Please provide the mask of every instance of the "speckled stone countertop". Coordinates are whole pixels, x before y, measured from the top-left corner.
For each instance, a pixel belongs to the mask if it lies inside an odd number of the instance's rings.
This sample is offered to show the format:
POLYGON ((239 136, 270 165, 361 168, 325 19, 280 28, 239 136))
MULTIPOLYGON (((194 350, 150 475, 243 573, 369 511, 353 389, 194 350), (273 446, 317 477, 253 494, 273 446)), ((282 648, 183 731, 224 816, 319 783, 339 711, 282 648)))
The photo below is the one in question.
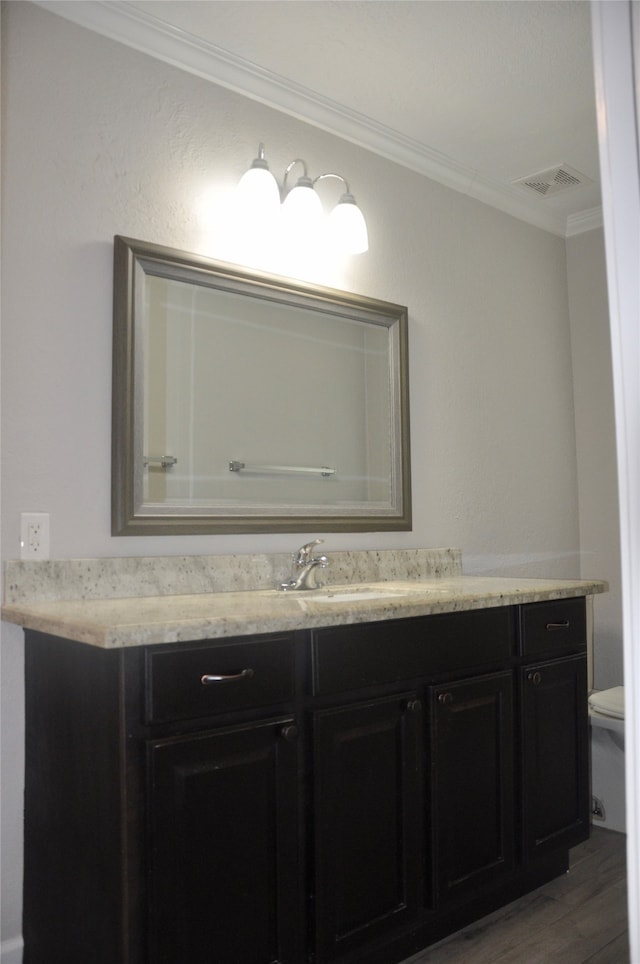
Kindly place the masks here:
POLYGON ((595 580, 558 580, 462 576, 459 551, 446 549, 343 553, 329 554, 334 581, 322 590, 287 593, 264 587, 277 585, 287 574, 289 557, 203 557, 144 560, 70 560, 36 564, 9 563, 5 575, 5 603, 2 608, 2 619, 30 629, 104 648, 114 648, 210 639, 385 620, 597 594, 608 590, 606 582, 595 580), (253 587, 245 585, 250 577, 253 587), (212 581, 218 586, 211 592, 212 581))

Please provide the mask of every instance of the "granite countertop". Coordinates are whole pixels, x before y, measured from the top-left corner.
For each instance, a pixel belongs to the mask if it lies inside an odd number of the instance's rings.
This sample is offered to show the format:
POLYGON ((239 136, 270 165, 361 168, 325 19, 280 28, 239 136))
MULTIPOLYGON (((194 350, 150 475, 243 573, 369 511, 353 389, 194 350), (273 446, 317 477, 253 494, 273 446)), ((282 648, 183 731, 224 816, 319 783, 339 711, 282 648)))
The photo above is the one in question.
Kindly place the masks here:
POLYGON ((42 600, 18 599, 6 602, 2 609, 2 619, 30 629, 104 648, 116 648, 306 629, 325 626, 350 624, 591 595, 607 591, 607 583, 598 580, 503 578, 454 575, 430 578, 372 581, 364 583, 332 585, 322 590, 291 592, 263 589, 240 591, 198 592, 122 597, 42 600))

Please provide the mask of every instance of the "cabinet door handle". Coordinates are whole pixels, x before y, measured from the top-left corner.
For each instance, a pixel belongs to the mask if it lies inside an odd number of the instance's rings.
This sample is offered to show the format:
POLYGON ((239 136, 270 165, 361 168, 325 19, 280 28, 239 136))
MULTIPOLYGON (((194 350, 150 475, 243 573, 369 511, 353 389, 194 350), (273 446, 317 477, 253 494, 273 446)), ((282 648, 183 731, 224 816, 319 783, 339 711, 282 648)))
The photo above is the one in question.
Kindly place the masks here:
POLYGON ((247 668, 238 673, 234 674, 222 675, 206 674, 202 675, 200 680, 202 685, 210 685, 216 683, 220 683, 237 681, 245 679, 250 679, 254 676, 254 672, 252 668, 247 668))
POLYGON ((535 686, 539 685, 542 681, 542 677, 540 672, 536 671, 528 673, 527 679, 535 686))
POLYGON ((411 713, 418 713, 422 708, 422 702, 418 699, 407 701, 406 710, 411 713))
POLYGON ((453 696, 451 692, 445 692, 438 695, 438 702, 443 705, 450 705, 453 701, 453 696))
POLYGON ((551 622, 547 623, 545 627, 547 631, 553 631, 564 630, 569 629, 570 625, 570 621, 566 619, 558 622, 551 622))
POLYGON ((297 741, 299 733, 298 727, 294 724, 290 724, 283 727, 281 731, 281 735, 284 740, 289 743, 293 743, 297 741))

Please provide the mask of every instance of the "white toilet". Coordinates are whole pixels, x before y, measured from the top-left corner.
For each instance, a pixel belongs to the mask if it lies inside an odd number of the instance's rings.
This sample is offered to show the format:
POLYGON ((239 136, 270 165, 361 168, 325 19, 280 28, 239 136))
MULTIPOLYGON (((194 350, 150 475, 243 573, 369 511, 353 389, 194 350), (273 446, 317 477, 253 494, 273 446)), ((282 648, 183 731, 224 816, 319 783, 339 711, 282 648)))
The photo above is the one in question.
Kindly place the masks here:
POLYGON ((594 824, 621 832, 626 832, 625 811, 625 791, 624 686, 618 686, 604 691, 593 691, 589 697, 589 711, 591 738, 591 755, 592 811, 594 824))

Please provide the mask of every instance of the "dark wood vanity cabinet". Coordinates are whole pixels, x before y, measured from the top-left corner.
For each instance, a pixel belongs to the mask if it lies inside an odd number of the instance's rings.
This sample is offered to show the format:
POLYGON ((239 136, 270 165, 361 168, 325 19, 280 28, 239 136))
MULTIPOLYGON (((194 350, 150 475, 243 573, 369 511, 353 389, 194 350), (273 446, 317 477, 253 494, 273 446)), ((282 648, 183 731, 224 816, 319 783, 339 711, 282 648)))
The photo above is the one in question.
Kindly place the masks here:
POLYGON ((302 764, 296 706, 297 650, 293 634, 108 651, 28 632, 26 640, 26 744, 24 931, 26 964, 256 964, 295 964, 304 959, 304 896, 301 888, 300 795, 302 764))
POLYGON ((431 688, 431 779, 433 823, 432 828, 434 860, 438 903, 459 901, 466 895, 479 891, 513 871, 515 859, 515 768, 513 684, 511 672, 507 671, 439 685, 431 688))
POLYGON ((562 846, 571 847, 587 837, 589 826, 588 760, 589 754, 585 699, 584 695, 587 689, 587 671, 585 657, 573 657, 534 664, 523 669, 522 693, 523 789, 523 850, 529 860, 537 853, 562 846))
POLYGON ((319 710, 313 714, 314 752, 314 794, 315 938, 317 961, 327 961, 363 947, 390 930, 415 923, 420 908, 422 872, 421 859, 422 836, 421 829, 423 756, 422 745, 422 706, 414 690, 350 705, 319 710))
POLYGON ((147 826, 148 843, 146 861, 148 920, 148 957, 150 964, 210 964, 214 960, 220 964, 293 964, 301 955, 299 916, 300 885, 298 828, 299 772, 299 730, 295 714, 295 647, 291 634, 254 640, 228 641, 200 646, 151 648, 145 652, 145 716, 152 725, 145 743, 147 826), (159 735, 180 724, 181 734, 159 735), (276 714, 278 705, 289 712, 276 714))
POLYGON ((290 717, 152 742, 149 747, 149 805, 150 827, 149 866, 149 959, 155 964, 211 964, 212 959, 226 964, 293 962, 301 952, 295 941, 298 900, 297 771, 296 726, 290 717))
POLYGON ((107 651, 27 631, 24 964, 312 964, 392 964, 567 869, 568 848, 589 834, 584 599, 575 599, 269 635, 107 651))
POLYGON ((526 662, 521 668, 521 734, 523 839, 522 844, 525 860, 534 860, 536 855, 564 847, 571 847, 585 839, 589 831, 590 816, 588 720, 585 609, 583 600, 575 599, 521 607, 521 645, 526 662), (535 662, 529 661, 535 655, 535 662))
POLYGON ((470 896, 513 874, 515 859, 515 773, 513 660, 516 646, 515 609, 501 607, 482 611, 440 615, 421 619, 317 630, 312 633, 310 688, 316 704, 329 704, 313 713, 314 785, 316 962, 395 961, 437 938, 440 920, 454 921, 470 896), (495 673, 480 673, 485 666, 496 666, 495 673))

